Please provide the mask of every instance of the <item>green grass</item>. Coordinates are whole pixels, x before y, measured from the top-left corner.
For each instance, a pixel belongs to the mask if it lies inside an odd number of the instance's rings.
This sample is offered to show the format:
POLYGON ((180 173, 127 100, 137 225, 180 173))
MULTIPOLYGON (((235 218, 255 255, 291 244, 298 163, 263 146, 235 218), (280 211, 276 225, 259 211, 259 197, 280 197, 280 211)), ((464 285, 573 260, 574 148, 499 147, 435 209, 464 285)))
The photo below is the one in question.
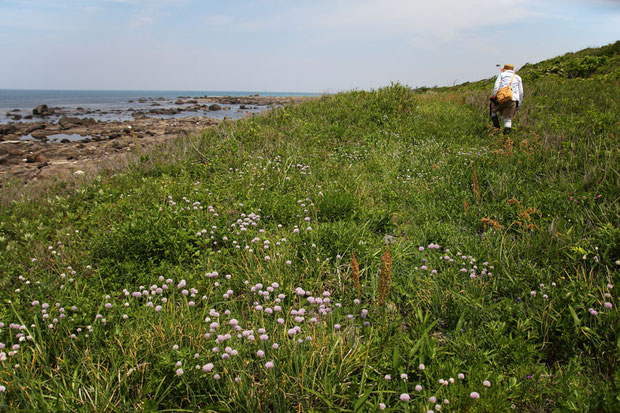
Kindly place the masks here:
POLYGON ((272 111, 264 116, 224 124, 197 137, 184 138, 141 157, 124 173, 102 172, 90 182, 75 186, 59 183, 31 197, 8 196, 13 189, 5 186, 0 216, 0 341, 5 346, 0 364, 0 408, 12 411, 376 411, 382 402, 388 411, 450 411, 615 411, 620 402, 618 356, 620 348, 617 288, 620 264, 618 120, 617 44, 524 67, 525 100, 510 138, 493 132, 487 116, 489 81, 421 93, 396 84, 375 91, 351 91, 272 111), (391 291, 381 305, 378 290, 385 249, 391 254, 391 291), (360 292, 352 279, 351 261, 353 252, 359 263, 360 292), (298 287, 330 302, 312 303, 296 294, 298 287), (398 399, 403 393, 411 395, 408 404, 398 399), (218 334, 232 337, 216 344, 218 334), (240 333, 228 322, 237 319, 240 333), (288 335, 297 324, 301 331, 288 335), (586 56, 605 57, 594 62, 586 56))

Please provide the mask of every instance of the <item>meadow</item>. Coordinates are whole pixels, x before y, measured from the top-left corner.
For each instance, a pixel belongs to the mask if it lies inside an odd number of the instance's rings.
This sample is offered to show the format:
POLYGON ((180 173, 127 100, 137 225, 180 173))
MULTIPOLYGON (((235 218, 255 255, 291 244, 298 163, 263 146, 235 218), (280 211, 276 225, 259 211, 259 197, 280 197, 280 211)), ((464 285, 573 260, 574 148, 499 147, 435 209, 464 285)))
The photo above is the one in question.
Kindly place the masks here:
POLYGON ((227 122, 198 136, 181 137, 148 153, 136 153, 134 163, 122 171, 103 171, 82 181, 59 182, 34 192, 15 182, 2 188, 0 216, 0 411, 311 411, 484 412, 617 411, 620 401, 618 282, 620 270, 620 190, 618 148, 619 47, 619 43, 523 67, 526 95, 510 136, 495 132, 488 117, 488 99, 494 79, 454 87, 411 90, 398 83, 373 91, 351 91, 276 109, 257 117, 227 122))

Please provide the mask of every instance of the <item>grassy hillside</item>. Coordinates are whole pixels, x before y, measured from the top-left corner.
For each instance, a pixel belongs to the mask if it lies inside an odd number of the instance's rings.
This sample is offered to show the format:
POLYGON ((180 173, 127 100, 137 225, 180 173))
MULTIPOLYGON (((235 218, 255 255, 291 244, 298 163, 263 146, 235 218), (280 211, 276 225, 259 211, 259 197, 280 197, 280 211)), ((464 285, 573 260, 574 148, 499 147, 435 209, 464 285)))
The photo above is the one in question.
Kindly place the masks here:
POLYGON ((397 84, 374 91, 347 92, 272 111, 264 116, 225 124, 198 137, 180 138, 168 146, 140 156, 129 170, 118 174, 102 173, 89 182, 75 187, 61 183, 30 199, 17 197, 4 187, 0 222, 0 405, 11 411, 109 410, 240 411, 572 411, 613 412, 620 403, 618 284, 620 261, 617 64, 617 44, 587 53, 608 59, 585 78, 562 77, 546 68, 565 64, 549 61, 523 68, 526 96, 510 138, 493 132, 487 116, 488 88, 479 85, 421 94, 397 84))

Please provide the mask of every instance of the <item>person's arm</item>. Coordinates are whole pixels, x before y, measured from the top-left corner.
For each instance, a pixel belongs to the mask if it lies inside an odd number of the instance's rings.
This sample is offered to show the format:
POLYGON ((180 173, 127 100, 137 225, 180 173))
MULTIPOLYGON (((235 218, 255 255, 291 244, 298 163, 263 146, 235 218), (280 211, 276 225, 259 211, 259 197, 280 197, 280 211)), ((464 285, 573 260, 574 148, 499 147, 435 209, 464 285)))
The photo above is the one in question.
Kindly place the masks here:
POLYGON ((519 86, 519 101, 521 105, 524 97, 523 84, 522 78, 519 77, 518 88, 519 86))
POLYGON ((498 75, 494 86, 493 92, 493 96, 497 95, 501 81, 501 75, 502 74, 498 75))

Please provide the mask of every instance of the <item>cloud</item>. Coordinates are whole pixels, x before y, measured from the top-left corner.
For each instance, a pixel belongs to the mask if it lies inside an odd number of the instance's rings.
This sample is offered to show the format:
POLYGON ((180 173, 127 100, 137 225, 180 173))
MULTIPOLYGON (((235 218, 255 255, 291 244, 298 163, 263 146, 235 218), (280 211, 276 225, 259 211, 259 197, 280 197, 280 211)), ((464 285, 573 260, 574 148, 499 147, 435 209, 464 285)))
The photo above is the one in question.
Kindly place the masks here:
POLYGON ((213 16, 208 16, 203 19, 206 24, 210 26, 225 26, 233 24, 235 20, 234 19, 233 17, 225 15, 211 15, 213 16))
POLYGON ((146 25, 150 25, 154 23, 154 19, 152 17, 146 16, 139 16, 132 20, 133 21, 129 25, 134 28, 141 27, 146 25))
POLYGON ((258 19, 254 17, 236 20, 232 28, 239 31, 255 32, 268 31, 314 32, 320 30, 366 36, 407 36, 414 40, 420 37, 431 37, 445 41, 453 40, 461 31, 502 24, 516 23, 525 18, 535 17, 539 15, 532 5, 532 0, 472 0, 468 1, 456 0, 437 0, 423 3, 409 0, 318 0, 312 3, 282 6, 269 15, 258 19))

